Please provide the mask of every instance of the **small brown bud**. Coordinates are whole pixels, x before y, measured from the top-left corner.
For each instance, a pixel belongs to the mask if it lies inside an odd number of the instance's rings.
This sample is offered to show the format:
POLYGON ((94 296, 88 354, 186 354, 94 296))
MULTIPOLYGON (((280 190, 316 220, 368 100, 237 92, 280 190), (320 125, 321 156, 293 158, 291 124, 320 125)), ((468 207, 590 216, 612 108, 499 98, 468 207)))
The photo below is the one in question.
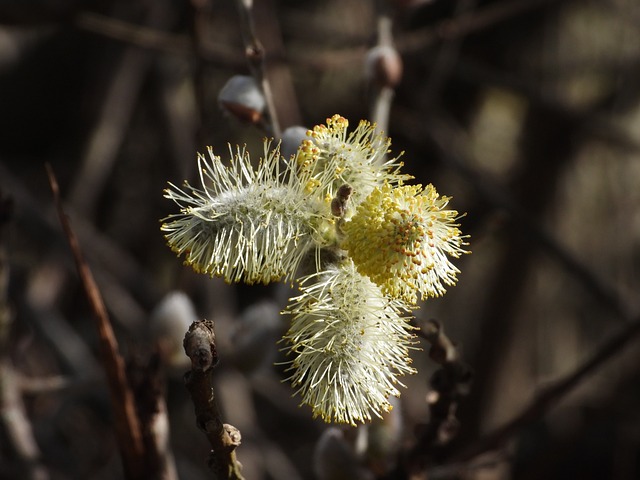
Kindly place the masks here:
POLYGON ((380 87, 387 87, 394 88, 401 81, 403 69, 402 59, 395 48, 385 45, 379 45, 369 50, 367 54, 365 62, 365 74, 368 81, 380 87))

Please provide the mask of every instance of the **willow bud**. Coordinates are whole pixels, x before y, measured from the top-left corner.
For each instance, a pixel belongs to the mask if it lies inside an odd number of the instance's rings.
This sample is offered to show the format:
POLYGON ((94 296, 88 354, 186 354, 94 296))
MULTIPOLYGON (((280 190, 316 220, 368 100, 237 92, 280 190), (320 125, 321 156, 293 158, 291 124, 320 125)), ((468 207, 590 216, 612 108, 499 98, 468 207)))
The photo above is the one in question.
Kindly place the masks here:
POLYGON ((228 80, 219 93, 218 97, 218 101, 223 109, 245 123, 256 124, 261 121, 266 104, 266 101, 262 92, 254 78, 250 76, 236 75, 228 80))
POLYGON ((285 129, 282 135, 282 139, 280 148, 282 156, 287 159, 288 159, 295 155, 304 140, 307 139, 307 134, 308 130, 306 127, 298 126, 292 126, 285 129))
POLYGON ((402 60, 396 49, 391 46, 383 45, 379 45, 369 50, 365 60, 365 76, 369 83, 373 84, 379 87, 385 87, 394 88, 400 81, 402 76, 403 68, 402 60))

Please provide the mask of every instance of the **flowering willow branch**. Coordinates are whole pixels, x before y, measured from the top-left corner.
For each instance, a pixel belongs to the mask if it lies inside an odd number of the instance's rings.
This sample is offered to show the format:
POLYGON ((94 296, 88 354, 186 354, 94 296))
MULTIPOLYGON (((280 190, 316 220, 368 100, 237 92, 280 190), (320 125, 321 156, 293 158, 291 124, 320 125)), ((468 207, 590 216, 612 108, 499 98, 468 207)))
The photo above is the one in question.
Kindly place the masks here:
POLYGON ((302 294, 292 299, 284 312, 291 316, 291 326, 284 338, 291 381, 304 403, 325 421, 353 424, 367 421, 391 409, 390 396, 399 396, 400 376, 414 372, 409 355, 413 342, 413 329, 408 322, 419 292, 422 298, 444 294, 445 286, 454 285, 458 271, 448 258, 461 256, 466 244, 456 223, 458 212, 446 209, 450 198, 439 196, 433 186, 404 186, 411 177, 401 172, 402 163, 396 158, 386 159, 391 140, 376 131, 375 125, 363 120, 349 133, 347 119, 337 115, 308 131, 295 154, 283 159, 278 148, 265 141, 264 156, 255 168, 245 149, 232 150, 228 166, 210 150, 208 159, 199 155, 200 187, 170 185, 164 195, 180 206, 180 212, 165 217, 162 229, 170 247, 198 272, 219 276, 228 282, 267 283, 277 280, 291 281, 297 278, 300 265, 316 269, 299 279, 302 294))

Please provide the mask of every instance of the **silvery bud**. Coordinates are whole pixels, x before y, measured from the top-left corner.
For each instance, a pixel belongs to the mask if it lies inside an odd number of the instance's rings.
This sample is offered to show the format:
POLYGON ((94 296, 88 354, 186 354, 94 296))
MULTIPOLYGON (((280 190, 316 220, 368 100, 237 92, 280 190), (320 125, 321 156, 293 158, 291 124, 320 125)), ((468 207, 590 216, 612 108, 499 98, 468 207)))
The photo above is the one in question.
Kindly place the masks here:
POLYGON ((365 61, 365 76, 369 83, 374 84, 380 87, 387 87, 394 88, 401 80, 403 69, 403 65, 402 60, 396 49, 391 46, 385 45, 378 45, 368 51, 365 61))
POLYGON ((313 458, 313 469, 316 476, 319 480, 368 480, 373 479, 373 475, 361 466, 359 461, 352 447, 345 437, 344 433, 340 428, 334 427, 330 427, 324 431, 315 447, 313 458))
POLYGON ((238 319, 231 337, 234 348, 234 359, 236 364, 244 373, 249 373, 263 367, 268 367, 272 365, 275 359, 277 351, 276 344, 277 339, 282 335, 282 320, 279 307, 272 301, 263 301, 250 306, 244 310, 238 319))
POLYGON ((280 150, 283 157, 287 159, 294 155, 295 155, 303 140, 308 139, 307 135, 308 129, 301 126, 292 126, 285 129, 282 135, 282 138, 280 150))
POLYGON ((191 301, 185 293, 178 291, 173 291, 166 295, 155 308, 151 315, 150 324, 150 332, 157 344, 162 358, 169 367, 178 369, 190 367, 190 359, 185 355, 183 347, 183 339, 190 325, 198 319, 191 301))
POLYGON ((260 88, 252 76, 235 75, 227 81, 221 90, 218 96, 218 101, 222 108, 240 120, 247 123, 256 124, 261 121, 266 104, 264 96, 260 88))

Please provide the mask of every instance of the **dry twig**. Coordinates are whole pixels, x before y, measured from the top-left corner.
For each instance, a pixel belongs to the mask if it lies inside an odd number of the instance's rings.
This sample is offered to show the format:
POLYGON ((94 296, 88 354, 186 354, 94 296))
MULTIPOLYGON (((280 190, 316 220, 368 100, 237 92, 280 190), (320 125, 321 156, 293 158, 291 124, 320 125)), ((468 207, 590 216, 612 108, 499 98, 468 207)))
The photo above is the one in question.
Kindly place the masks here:
POLYGON ((212 377, 213 368, 218 361, 215 339, 214 325, 212 321, 202 320, 192 324, 185 336, 183 344, 185 352, 192 362, 192 368, 185 376, 185 384, 191 396, 195 409, 197 426, 204 432, 212 447, 209 466, 219 480, 243 480, 240 463, 236 459, 235 448, 240 445, 241 438, 240 433, 234 426, 223 424, 215 398, 212 377))
POLYGON ((46 165, 48 176, 60 222, 66 235, 75 260, 76 266, 96 321, 100 342, 100 347, 111 398, 111 403, 114 413, 116 435, 122 456, 124 472, 128 479, 138 479, 147 478, 144 469, 143 455, 144 451, 141 427, 137 414, 134 398, 126 377, 124 362, 118 350, 118 344, 103 300, 89 267, 85 261, 77 238, 63 209, 58 184, 51 166, 46 165))

